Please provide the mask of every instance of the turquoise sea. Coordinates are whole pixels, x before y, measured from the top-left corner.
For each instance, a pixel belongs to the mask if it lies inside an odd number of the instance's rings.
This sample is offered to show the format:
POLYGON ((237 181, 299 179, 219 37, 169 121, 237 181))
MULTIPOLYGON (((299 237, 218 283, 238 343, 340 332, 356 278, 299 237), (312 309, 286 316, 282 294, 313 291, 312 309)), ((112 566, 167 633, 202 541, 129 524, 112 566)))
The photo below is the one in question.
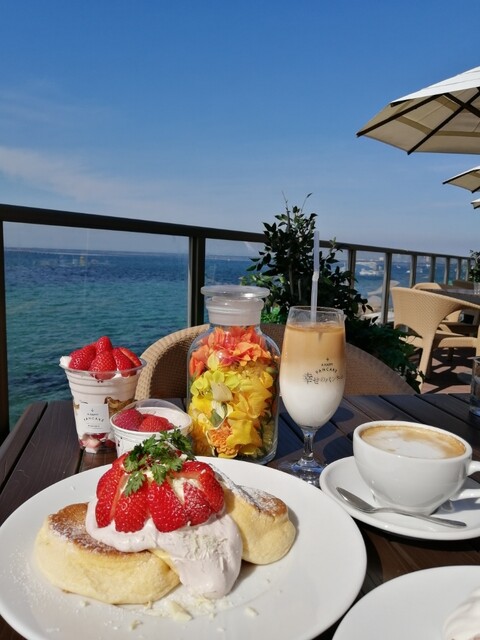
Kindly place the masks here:
MULTIPOLYGON (((11 425, 15 422, 31 401, 70 398, 64 371, 57 365, 61 356, 103 335, 109 335, 114 344, 128 346, 140 355, 153 341, 187 325, 187 289, 188 257, 184 254, 161 254, 63 251, 59 250, 23 250, 7 249, 5 255, 8 362, 11 425)), ((206 284, 237 283, 251 263, 251 258, 206 257, 206 284)), ((366 295, 374 292, 382 286, 383 274, 368 273, 358 277, 357 289, 366 295)), ((408 284, 408 271, 400 266, 393 277, 401 284, 408 284)))

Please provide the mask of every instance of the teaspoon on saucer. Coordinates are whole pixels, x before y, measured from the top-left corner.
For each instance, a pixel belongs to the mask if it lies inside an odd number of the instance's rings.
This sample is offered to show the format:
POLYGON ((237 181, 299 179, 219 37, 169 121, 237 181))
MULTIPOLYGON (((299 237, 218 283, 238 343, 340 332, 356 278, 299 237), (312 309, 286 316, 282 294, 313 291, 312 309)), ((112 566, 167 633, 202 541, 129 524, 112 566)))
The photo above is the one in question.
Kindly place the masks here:
POLYGON ((403 510, 391 507, 376 507, 366 502, 362 499, 347 490, 337 486, 336 489, 339 494, 348 504, 365 513, 393 513, 413 517, 435 524, 455 528, 467 527, 466 522, 441 518, 435 516, 413 513, 403 510))

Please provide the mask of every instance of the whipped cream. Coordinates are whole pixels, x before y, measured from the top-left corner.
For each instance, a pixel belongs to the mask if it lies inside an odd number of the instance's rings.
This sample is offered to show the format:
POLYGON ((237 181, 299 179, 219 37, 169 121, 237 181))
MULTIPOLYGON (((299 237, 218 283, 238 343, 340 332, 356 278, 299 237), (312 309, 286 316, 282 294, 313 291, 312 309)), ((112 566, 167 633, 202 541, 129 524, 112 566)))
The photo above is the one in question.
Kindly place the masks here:
POLYGON ((480 640, 480 588, 478 588, 446 619, 444 626, 444 636, 445 640, 480 640))
POLYGON ((219 517, 215 515, 201 525, 184 527, 171 532, 159 532, 150 517, 146 522, 143 528, 137 532, 131 533, 117 532, 113 522, 106 527, 98 528, 95 516, 96 499, 88 504, 86 520, 86 531, 95 539, 124 552, 136 552, 144 550, 160 549, 167 552, 182 584, 193 594, 210 598, 221 598, 231 590, 240 572, 242 555, 242 542, 237 526, 231 517, 225 514, 219 517))

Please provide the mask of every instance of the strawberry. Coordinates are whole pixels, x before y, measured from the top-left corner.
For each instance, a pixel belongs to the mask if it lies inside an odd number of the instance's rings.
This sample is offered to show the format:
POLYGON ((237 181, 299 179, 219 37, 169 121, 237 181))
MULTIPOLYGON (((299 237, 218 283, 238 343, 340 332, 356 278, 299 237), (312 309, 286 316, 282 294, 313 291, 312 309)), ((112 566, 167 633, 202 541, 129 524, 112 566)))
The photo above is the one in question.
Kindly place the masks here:
POLYGON ((102 336, 96 341, 95 345, 97 354, 98 354, 104 351, 111 351, 113 348, 110 338, 107 336, 102 336))
POLYGON ((116 364, 116 368, 121 372, 122 372, 122 376, 126 377, 134 374, 136 372, 131 371, 134 365, 130 359, 117 347, 112 349, 112 354, 116 364), (127 371, 129 373, 123 373, 127 371))
POLYGON ((139 426, 138 430, 142 432, 158 432, 168 430, 175 427, 165 417, 148 414, 144 415, 142 423, 139 426))
POLYGON ((209 465, 192 459, 190 440, 176 430, 161 432, 138 445, 129 453, 120 457, 98 482, 97 491, 96 517, 98 526, 103 527, 114 521, 117 531, 134 532, 142 528, 147 518, 151 517, 158 531, 169 532, 188 525, 193 526, 201 524, 223 508, 224 500, 222 487, 216 479, 214 471, 209 465))
POLYGON ((224 494, 221 486, 216 479, 214 472, 211 466, 202 462, 196 461, 188 461, 184 462, 180 475, 188 479, 196 480, 199 484, 213 512, 216 513, 222 509, 224 504, 224 494))
POLYGON ((138 431, 144 417, 143 414, 134 408, 130 408, 122 411, 116 415, 113 421, 116 426, 133 431, 138 431))
POLYGON ((70 355, 70 361, 69 368, 73 369, 78 370, 88 371, 91 364, 96 355, 96 351, 94 345, 86 345, 80 349, 74 350, 70 355))
POLYGON ((135 367, 141 366, 142 363, 140 359, 136 354, 129 349, 123 346, 118 347, 118 349, 124 353, 124 355, 132 362, 132 366, 135 367))
POLYGON ((125 473, 123 466, 123 462, 129 453, 125 453, 114 461, 111 468, 106 472, 102 475, 97 484, 96 494, 98 498, 101 492, 102 493, 106 484, 111 480, 113 475, 119 483, 125 473))
POLYGON ((148 483, 145 479, 142 486, 134 492, 132 492, 127 495, 124 493, 121 494, 115 507, 115 516, 114 514, 115 530, 123 532, 132 532, 139 531, 143 526, 148 516, 148 506, 147 497, 149 489, 148 483))
POLYGON ((154 523, 157 529, 162 532, 167 532, 175 530, 186 525, 188 521, 184 506, 183 506, 167 479, 160 485, 154 482, 149 487, 148 498, 149 510, 154 523))
POLYGON ((183 483, 184 501, 184 507, 187 519, 192 526, 200 524, 206 521, 212 513, 212 510, 208 502, 204 493, 193 484, 187 481, 183 483))
POLYGON ((112 520, 115 512, 115 508, 119 498, 120 488, 125 475, 124 469, 122 464, 112 466, 101 478, 97 486, 97 502, 95 512, 97 523, 99 527, 106 527, 112 520))
POLYGON ((88 369, 96 374, 93 376, 99 380, 106 380, 114 377, 116 369, 116 365, 111 351, 102 351, 96 355, 88 369))

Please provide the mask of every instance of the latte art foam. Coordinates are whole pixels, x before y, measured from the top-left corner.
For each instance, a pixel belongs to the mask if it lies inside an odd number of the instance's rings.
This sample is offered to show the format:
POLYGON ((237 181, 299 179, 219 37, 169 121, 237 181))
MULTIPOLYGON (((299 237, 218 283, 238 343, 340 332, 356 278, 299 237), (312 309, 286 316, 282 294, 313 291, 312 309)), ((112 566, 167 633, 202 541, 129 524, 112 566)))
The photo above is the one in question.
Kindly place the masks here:
POLYGON ((465 453, 465 448, 461 441, 448 434, 422 428, 390 425, 380 425, 366 428, 360 435, 362 439, 369 444, 381 450, 406 457, 432 459, 445 459, 460 456, 465 453))

